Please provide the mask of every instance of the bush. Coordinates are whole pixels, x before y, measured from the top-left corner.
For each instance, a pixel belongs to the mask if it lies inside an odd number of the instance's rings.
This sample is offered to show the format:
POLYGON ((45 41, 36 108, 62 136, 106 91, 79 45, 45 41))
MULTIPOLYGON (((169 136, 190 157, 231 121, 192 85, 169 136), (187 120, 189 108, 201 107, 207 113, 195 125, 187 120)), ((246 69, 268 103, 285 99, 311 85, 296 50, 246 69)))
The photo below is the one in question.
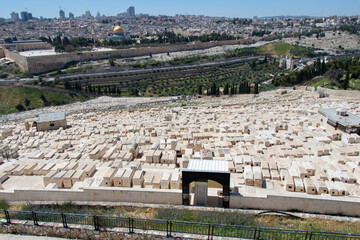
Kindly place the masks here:
POLYGON ((16 108, 19 112, 24 111, 25 111, 25 109, 23 105, 22 104, 18 104, 17 106, 16 104, 16 108))
POLYGON ((10 205, 4 200, 0 200, 0 209, 5 209, 5 210, 9 209, 10 205))

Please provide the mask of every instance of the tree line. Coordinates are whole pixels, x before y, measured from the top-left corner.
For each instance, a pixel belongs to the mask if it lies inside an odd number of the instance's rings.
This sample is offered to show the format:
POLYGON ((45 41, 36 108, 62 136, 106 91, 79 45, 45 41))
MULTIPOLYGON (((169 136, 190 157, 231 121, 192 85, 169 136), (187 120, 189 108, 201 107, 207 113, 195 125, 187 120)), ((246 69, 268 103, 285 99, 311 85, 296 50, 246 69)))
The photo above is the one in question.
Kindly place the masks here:
POLYGON ((326 77, 331 81, 333 85, 337 85, 340 89, 341 88, 345 90, 349 88, 350 79, 358 79, 360 76, 360 63, 358 58, 348 58, 336 59, 325 63, 325 61, 318 58, 312 66, 308 66, 304 67, 301 71, 295 71, 290 73, 286 75, 282 75, 274 78, 273 83, 276 86, 292 86, 296 84, 299 84, 305 81, 310 80, 315 77, 324 75, 326 77))
MULTIPOLYGON (((250 94, 251 92, 251 87, 248 81, 243 81, 239 84, 231 83, 233 84, 225 83, 226 84, 222 87, 223 89, 221 93, 220 86, 214 82, 210 87, 206 89, 206 95, 209 96, 220 96, 221 94, 226 95, 246 94, 250 94)), ((254 95, 259 93, 259 84, 255 82, 253 90, 254 95)), ((197 94, 200 95, 204 95, 205 93, 202 85, 199 85, 198 88, 197 94)))

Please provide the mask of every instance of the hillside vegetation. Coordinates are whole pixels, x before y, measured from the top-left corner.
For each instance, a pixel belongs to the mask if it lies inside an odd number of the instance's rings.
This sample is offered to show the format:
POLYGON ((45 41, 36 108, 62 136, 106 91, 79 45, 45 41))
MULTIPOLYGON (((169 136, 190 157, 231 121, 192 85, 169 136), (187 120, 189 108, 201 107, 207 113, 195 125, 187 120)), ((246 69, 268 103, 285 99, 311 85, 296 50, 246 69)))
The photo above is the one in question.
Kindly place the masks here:
POLYGON ((28 110, 42 107, 47 106, 54 106, 59 105, 66 104, 78 101, 84 101, 89 99, 89 97, 84 96, 76 94, 71 94, 39 89, 27 87, 17 86, 0 86, 0 114, 7 114, 17 112, 21 110, 28 110))
POLYGON ((313 48, 309 48, 300 46, 292 45, 288 43, 280 42, 273 42, 259 47, 257 53, 263 55, 269 55, 277 57, 284 57, 288 55, 292 57, 298 58, 303 57, 312 57, 316 56, 316 55, 313 48))

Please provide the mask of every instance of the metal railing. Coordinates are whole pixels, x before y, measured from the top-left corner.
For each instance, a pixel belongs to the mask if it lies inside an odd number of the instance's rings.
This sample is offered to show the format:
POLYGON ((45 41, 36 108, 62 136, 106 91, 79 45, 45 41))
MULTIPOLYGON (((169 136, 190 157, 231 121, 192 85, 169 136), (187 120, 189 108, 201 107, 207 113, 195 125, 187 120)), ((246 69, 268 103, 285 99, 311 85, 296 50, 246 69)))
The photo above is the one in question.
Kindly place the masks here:
POLYGON ((93 226, 96 231, 103 229, 111 229, 120 228, 129 233, 134 233, 134 229, 153 231, 166 232, 167 237, 177 233, 181 233, 199 235, 206 235, 210 240, 214 237, 220 237, 263 240, 267 239, 274 240, 324 240, 349 240, 360 239, 360 234, 353 234, 313 231, 270 228, 243 226, 191 222, 156 219, 151 219, 124 217, 97 215, 78 214, 29 211, 0 210, 0 219, 5 219, 7 224, 11 224, 13 220, 25 221, 26 224, 29 221, 36 225, 41 225, 38 223, 58 223, 67 228, 72 225, 86 225, 93 226))

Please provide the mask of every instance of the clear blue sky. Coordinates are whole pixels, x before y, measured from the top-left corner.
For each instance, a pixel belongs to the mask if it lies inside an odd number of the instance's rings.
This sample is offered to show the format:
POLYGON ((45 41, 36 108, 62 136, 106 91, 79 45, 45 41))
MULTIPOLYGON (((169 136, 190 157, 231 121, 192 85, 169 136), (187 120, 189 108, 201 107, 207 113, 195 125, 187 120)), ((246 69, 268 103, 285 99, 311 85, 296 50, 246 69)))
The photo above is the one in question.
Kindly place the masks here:
POLYGON ((67 17, 71 10, 77 17, 89 9, 94 16, 98 11, 102 14, 113 15, 123 12, 130 6, 134 6, 137 13, 147 13, 153 15, 164 15, 187 14, 214 16, 241 17, 291 15, 325 16, 334 15, 356 15, 360 14, 360 0, 85 0, 2 0, 0 11, 0 17, 10 18, 11 11, 19 12, 23 11, 27 8, 35 17, 59 17, 59 7, 64 8, 67 17))

